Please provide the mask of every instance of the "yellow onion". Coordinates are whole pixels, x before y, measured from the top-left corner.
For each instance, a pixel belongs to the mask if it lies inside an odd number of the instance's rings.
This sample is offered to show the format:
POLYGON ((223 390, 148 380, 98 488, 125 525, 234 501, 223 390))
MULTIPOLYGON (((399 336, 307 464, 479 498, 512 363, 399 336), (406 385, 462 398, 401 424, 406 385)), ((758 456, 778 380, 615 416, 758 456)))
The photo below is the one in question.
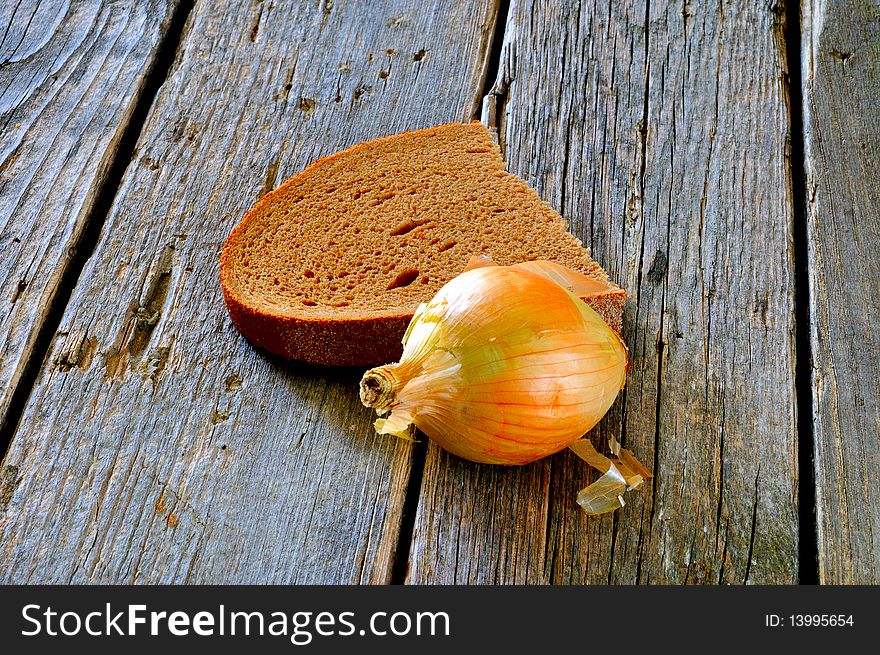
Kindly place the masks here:
POLYGON ((511 266, 486 265, 466 271, 445 285, 430 302, 419 306, 405 334, 402 361, 368 370, 361 381, 360 396, 363 404, 388 417, 375 421, 378 433, 409 437, 414 425, 448 451, 474 462, 522 465, 557 452, 576 442, 603 417, 626 381, 627 349, 619 337, 576 293, 602 288, 602 284, 551 262, 530 262, 511 266))

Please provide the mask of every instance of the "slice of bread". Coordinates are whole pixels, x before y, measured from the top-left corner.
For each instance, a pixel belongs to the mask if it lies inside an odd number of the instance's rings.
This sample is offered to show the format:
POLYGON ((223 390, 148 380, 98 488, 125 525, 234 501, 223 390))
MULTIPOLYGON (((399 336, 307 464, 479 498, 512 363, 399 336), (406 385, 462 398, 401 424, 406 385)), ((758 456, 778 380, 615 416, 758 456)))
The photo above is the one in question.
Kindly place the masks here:
POLYGON ((450 124, 378 139, 319 160, 259 200, 230 235, 221 254, 220 275, 226 304, 234 324, 254 345, 290 359, 325 365, 370 366, 396 361, 401 353, 401 339, 417 305, 430 299, 442 285, 463 271, 473 255, 488 255, 500 266, 538 259, 553 260, 605 283, 607 290, 584 299, 619 333, 625 292, 613 284, 579 241, 568 233, 564 219, 519 178, 506 172, 500 152, 486 129, 476 121, 470 124, 450 124))

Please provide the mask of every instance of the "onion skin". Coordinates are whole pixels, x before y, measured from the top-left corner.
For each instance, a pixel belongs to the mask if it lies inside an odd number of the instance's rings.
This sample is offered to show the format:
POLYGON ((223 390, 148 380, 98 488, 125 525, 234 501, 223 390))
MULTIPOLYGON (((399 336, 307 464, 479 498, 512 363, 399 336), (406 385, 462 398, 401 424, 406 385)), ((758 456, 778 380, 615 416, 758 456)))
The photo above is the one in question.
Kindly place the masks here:
MULTIPOLYGON (((627 352, 621 340, 587 304, 538 269, 525 265, 487 266, 467 271, 446 284, 431 301, 418 309, 404 337, 404 351, 400 363, 370 369, 361 382, 361 402, 389 418, 377 420, 377 431, 405 436, 411 423, 452 454, 480 463, 522 465, 560 451, 584 435, 605 415, 626 380, 627 352)), ((559 265, 541 262, 561 270, 571 273, 559 265)))

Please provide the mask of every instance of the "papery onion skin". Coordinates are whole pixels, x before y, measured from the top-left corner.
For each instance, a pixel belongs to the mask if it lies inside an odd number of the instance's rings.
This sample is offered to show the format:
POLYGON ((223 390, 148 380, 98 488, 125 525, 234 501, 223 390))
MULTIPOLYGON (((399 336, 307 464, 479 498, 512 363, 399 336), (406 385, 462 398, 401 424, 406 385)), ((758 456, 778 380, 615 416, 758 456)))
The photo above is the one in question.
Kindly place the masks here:
POLYGON ((627 350, 620 339, 589 306, 553 280, 522 266, 489 266, 467 271, 444 286, 432 301, 420 307, 407 330, 401 362, 369 370, 360 384, 363 403, 390 417, 376 421, 381 433, 403 434, 410 422, 448 451, 474 462, 518 465, 525 464, 560 451, 585 434, 605 415, 626 380, 627 350))

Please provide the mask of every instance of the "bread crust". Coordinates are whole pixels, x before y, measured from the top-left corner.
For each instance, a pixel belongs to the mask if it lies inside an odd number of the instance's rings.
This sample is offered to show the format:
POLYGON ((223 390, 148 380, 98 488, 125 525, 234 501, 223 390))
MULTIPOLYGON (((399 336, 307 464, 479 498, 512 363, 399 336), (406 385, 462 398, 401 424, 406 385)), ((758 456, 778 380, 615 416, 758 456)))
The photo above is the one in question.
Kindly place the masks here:
MULTIPOLYGON (((324 320, 285 316, 257 310, 242 303, 224 290, 224 298, 234 326, 255 346, 288 359, 321 365, 371 367, 398 361, 402 353, 401 339, 414 313, 361 318, 356 320, 324 320), (359 344, 358 349, 340 348, 339 344, 359 344)), ((625 294, 621 289, 607 294, 583 298, 617 333, 621 334, 621 323, 625 294)))
MULTIPOLYGON (((438 132, 456 123, 407 132, 364 142, 317 160, 264 196, 248 211, 226 240, 220 259, 220 279, 224 300, 234 326, 255 346, 288 359, 319 365, 364 367, 396 362, 402 353, 401 339, 415 310, 385 312, 380 315, 346 316, 342 318, 288 315, 248 303, 235 284, 235 262, 233 251, 249 220, 261 214, 263 209, 292 186, 300 176, 306 175, 314 169, 379 143, 393 141, 406 134, 438 132)), ((621 332, 625 292, 610 283, 609 292, 583 299, 616 331, 621 332)))

